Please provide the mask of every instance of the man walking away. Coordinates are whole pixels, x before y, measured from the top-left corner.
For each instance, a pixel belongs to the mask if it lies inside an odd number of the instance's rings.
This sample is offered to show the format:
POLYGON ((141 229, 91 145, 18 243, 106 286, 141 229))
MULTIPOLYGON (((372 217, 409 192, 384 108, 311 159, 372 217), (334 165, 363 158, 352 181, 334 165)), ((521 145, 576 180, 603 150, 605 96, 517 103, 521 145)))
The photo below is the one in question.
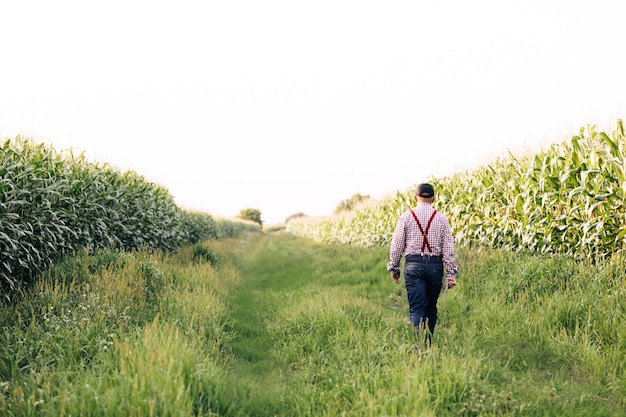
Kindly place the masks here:
POLYGON ((396 225, 390 248, 390 259, 386 266, 394 282, 400 283, 400 259, 405 255, 404 275, 410 318, 418 340, 418 350, 420 334, 424 336, 424 345, 428 350, 437 320, 437 301, 444 284, 448 290, 456 285, 457 266, 455 258, 453 237, 448 217, 434 209, 432 205, 435 199, 433 185, 426 183, 422 183, 417 186, 415 198, 417 206, 401 215, 396 225), (445 269, 445 285, 443 281, 445 269))

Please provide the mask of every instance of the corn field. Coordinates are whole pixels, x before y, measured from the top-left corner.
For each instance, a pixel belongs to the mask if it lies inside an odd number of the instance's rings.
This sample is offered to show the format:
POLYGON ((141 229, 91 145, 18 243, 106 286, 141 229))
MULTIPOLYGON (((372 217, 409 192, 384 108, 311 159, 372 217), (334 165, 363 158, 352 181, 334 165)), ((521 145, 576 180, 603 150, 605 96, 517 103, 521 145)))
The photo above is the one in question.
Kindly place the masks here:
MULTIPOLYGON (((600 132, 593 126, 582 127, 578 135, 531 156, 517 157, 511 154, 490 164, 443 178, 431 178, 437 194, 435 207, 448 215, 458 245, 506 248, 515 251, 525 250, 540 253, 559 253, 598 260, 624 250, 626 239, 626 216, 624 202, 626 191, 626 143, 623 122, 618 119, 615 131, 610 133, 600 132)), ((388 197, 371 206, 358 210, 348 216, 316 221, 299 218, 288 223, 287 232, 324 242, 372 246, 389 245, 398 216, 413 205, 414 188, 388 197)))
POLYGON ((192 243, 226 234, 230 236, 244 228, 254 227, 244 223, 233 225, 223 221, 215 221, 209 214, 188 212, 180 209, 167 189, 150 182, 133 171, 122 172, 106 164, 89 163, 82 154, 77 157, 70 152, 61 153, 43 144, 37 144, 29 140, 18 137, 5 141, 0 150, 0 291, 5 295, 25 282, 33 280, 36 275, 62 256, 75 254, 79 249, 93 250, 98 248, 149 249, 175 251, 185 243, 192 243))

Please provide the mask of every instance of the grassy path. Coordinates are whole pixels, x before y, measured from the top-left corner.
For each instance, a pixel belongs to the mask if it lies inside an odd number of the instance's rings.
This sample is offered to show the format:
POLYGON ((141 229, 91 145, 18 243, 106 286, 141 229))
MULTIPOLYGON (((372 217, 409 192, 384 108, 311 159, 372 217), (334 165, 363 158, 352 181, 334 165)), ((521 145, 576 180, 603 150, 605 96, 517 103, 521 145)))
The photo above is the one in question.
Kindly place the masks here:
POLYGON ((393 284, 383 269, 388 249, 322 245, 289 235, 256 233, 242 239, 206 242, 170 255, 105 251, 68 260, 14 305, 0 305, 0 321, 5 329, 0 335, 0 415, 163 416, 293 417, 468 416, 626 416, 626 358, 624 258, 593 269, 562 257, 541 257, 497 251, 458 252, 462 274, 459 285, 450 293, 428 356, 408 352, 415 342, 407 318, 404 286, 393 284), (196 255, 213 253, 217 262, 213 262, 196 255))
POLYGON ((479 257, 458 253, 463 274, 460 286, 448 295, 446 310, 440 312, 441 323, 436 332, 432 354, 421 358, 407 352, 414 343, 407 318, 404 288, 391 282, 384 271, 387 248, 368 249, 320 245, 307 240, 282 234, 257 234, 252 236, 239 259, 241 282, 233 291, 230 303, 232 332, 236 335, 231 344, 234 378, 250 382, 253 415, 328 416, 342 415, 365 416, 539 415, 576 415, 613 416, 624 400, 621 359, 623 355, 618 346, 600 349, 584 334, 567 335, 561 325, 561 316, 573 308, 571 302, 590 305, 589 287, 602 278, 581 277, 564 287, 567 278, 585 270, 557 258, 511 257, 504 252, 485 253, 479 257), (548 283, 554 291, 539 292, 548 283))
POLYGON ((242 277, 242 283, 236 290, 232 303, 233 313, 232 317, 236 335, 232 345, 233 352, 240 365, 244 366, 246 372, 259 376, 271 371, 273 365, 269 353, 275 341, 267 329, 268 325, 277 319, 277 299, 286 298, 285 295, 293 296, 301 287, 305 286, 312 273, 313 261, 311 254, 299 251, 296 246, 288 245, 288 239, 277 239, 267 235, 255 235, 247 245, 244 256, 239 261, 242 277))
POLYGON ((368 256, 361 250, 345 247, 327 247, 304 239, 286 235, 258 234, 252 236, 238 262, 242 281, 233 292, 231 303, 231 329, 236 335, 231 344, 234 371, 241 380, 251 382, 253 394, 265 402, 256 401, 257 415, 333 415, 336 411, 336 405, 326 412, 322 400, 333 389, 325 384, 349 378, 337 365, 346 355, 361 366, 370 367, 371 358, 366 348, 354 355, 355 344, 376 345, 372 338, 379 339, 379 326, 400 322, 394 309, 380 310, 381 301, 391 306, 395 301, 389 297, 390 286, 382 286, 385 253, 380 250, 370 250, 368 256), (370 325, 369 320, 377 320, 375 325, 370 325))

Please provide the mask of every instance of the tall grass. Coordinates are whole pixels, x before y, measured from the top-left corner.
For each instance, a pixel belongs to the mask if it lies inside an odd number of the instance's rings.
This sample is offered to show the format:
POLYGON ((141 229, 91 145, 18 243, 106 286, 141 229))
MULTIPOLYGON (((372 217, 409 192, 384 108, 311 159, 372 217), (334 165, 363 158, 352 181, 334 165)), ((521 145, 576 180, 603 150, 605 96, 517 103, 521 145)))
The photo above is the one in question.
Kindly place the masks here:
POLYGON ((403 287, 393 285, 384 272, 385 249, 364 250, 338 246, 315 250, 311 260, 315 271, 304 288, 294 283, 292 292, 285 284, 282 297, 274 299, 277 320, 267 326, 278 342, 271 359, 294 371, 293 379, 288 379, 285 396, 291 399, 288 415, 615 415, 624 405, 624 312, 623 301, 626 294, 623 280, 617 273, 625 262, 617 259, 607 267, 586 267, 560 256, 541 260, 528 256, 512 258, 504 251, 484 252, 478 256, 461 250, 459 256, 464 274, 461 287, 450 293, 435 340, 436 347, 432 355, 420 358, 407 353, 414 342, 406 315, 403 287), (379 268, 372 267, 372 259, 379 259, 379 268))
POLYGON ((623 275, 626 259, 618 256, 603 265, 585 265, 555 254, 541 259, 526 255, 513 257, 505 250, 459 251, 458 258, 464 274, 458 286, 440 304, 440 319, 429 354, 419 355, 410 351, 415 342, 408 316, 404 288, 391 282, 384 270, 387 249, 324 245, 285 234, 257 234, 245 239, 226 239, 184 247, 179 253, 166 255, 108 250, 79 256, 55 267, 32 288, 22 290, 19 303, 0 306, 2 329, 0 348, 0 415, 171 416, 423 416, 614 416, 626 409, 626 329, 624 325, 626 288, 623 275))
MULTIPOLYGON (((0 415, 58 416, 83 415, 173 416, 206 415, 236 406, 236 397, 219 404, 220 398, 229 398, 238 390, 225 384, 223 360, 229 337, 223 330, 228 318, 224 297, 237 282, 238 276, 227 251, 219 258, 220 268, 205 259, 194 258, 192 247, 185 247, 180 253, 173 255, 123 252, 119 250, 101 250, 92 255, 85 253, 57 265, 31 288, 21 290, 19 302, 0 306, 0 319, 2 326, 0 357, 0 415)), ((224 241, 214 244, 219 248, 229 244, 224 241)))

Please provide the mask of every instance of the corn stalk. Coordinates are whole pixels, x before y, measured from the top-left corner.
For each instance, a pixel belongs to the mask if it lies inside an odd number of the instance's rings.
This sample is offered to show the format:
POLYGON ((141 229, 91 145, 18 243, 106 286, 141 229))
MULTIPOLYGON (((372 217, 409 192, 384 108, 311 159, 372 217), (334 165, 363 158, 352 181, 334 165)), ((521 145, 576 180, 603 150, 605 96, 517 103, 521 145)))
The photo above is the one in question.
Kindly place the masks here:
MULTIPOLYGON (((623 123, 619 120, 615 131, 610 134, 598 132, 593 125, 583 129, 568 141, 554 145, 532 156, 518 157, 511 154, 488 165, 442 178, 430 178, 437 191, 437 208, 448 215, 458 245, 506 248, 515 251, 525 250, 540 253, 561 253, 598 260, 624 250, 626 239, 626 216, 624 208, 626 189, 625 139, 623 123)), ((328 243, 338 243, 372 246, 388 244, 400 213, 413 205, 412 197, 414 188, 384 199, 375 205, 358 210, 346 217, 325 219, 317 222, 300 217, 287 224, 287 231, 328 243)))
POLYGON ((229 227, 216 222, 208 213, 186 213, 176 205, 168 190, 131 171, 121 172, 106 164, 87 163, 83 155, 62 154, 46 146, 18 137, 4 142, 0 150, 0 291, 5 294, 31 280, 40 272, 62 256, 76 253, 78 249, 94 250, 98 248, 117 247, 129 250, 139 249, 175 251, 183 244, 219 237, 225 237, 252 227, 241 222, 229 227))

